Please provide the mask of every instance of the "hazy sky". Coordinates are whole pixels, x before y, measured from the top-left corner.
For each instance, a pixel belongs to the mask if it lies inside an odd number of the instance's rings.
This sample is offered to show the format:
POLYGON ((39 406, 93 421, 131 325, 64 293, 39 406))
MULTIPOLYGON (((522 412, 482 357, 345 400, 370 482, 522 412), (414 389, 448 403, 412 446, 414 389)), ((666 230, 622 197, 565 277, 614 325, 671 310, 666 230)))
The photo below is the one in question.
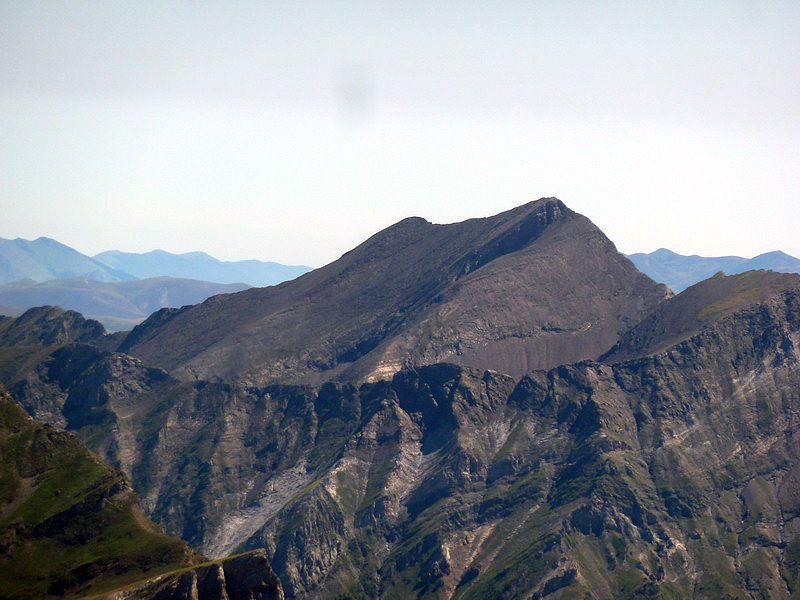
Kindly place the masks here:
POLYGON ((624 252, 650 251, 664 245, 682 253, 751 255, 778 248, 800 257, 800 2, 369 2, 45 2, 0 0, 0 237, 54 237, 89 254, 108 249, 185 251, 201 249, 225 259, 257 258, 318 266, 335 258, 376 231, 410 214, 445 223, 492 214, 543 196, 556 196, 595 221, 624 252))

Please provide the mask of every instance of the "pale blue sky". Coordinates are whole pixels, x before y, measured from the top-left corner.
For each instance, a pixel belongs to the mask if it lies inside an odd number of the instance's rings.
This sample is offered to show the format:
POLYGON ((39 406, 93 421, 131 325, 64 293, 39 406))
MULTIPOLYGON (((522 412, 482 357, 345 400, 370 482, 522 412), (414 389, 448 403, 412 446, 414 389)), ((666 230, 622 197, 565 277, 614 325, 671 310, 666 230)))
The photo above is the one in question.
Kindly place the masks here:
POLYGON ((89 254, 108 249, 185 251, 201 249, 225 259, 257 258, 318 266, 335 258, 377 230, 411 214, 443 223, 492 214, 535 198, 556 195, 599 225, 624 252, 649 251, 664 245, 682 253, 751 255, 778 248, 800 257, 800 3, 710 2, 321 2, 317 3, 209 2, 0 2, 0 237, 52 236, 89 254))

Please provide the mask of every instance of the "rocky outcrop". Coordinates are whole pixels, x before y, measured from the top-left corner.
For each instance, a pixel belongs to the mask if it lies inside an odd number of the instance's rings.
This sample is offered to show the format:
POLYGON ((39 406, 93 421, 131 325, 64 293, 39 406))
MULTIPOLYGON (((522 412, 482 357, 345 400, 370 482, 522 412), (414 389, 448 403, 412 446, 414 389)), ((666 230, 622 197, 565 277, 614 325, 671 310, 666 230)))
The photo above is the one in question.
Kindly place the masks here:
POLYGON ((685 339, 697 334, 703 329, 738 311, 757 304, 768 305, 783 301, 791 303, 800 287, 800 277, 794 274, 782 274, 769 271, 749 271, 743 274, 729 276, 719 273, 709 279, 692 286, 669 302, 664 302, 639 323, 626 332, 614 346, 600 358, 606 362, 618 362, 661 352, 685 339))
POLYGON ((42 306, 29 309, 16 319, 5 317, 0 317, 0 346, 9 347, 54 345, 77 342, 90 342, 100 340, 105 336, 105 330, 99 322, 89 319, 85 319, 81 314, 74 311, 66 311, 56 306, 42 306))
POLYGON ((105 596, 105 600, 283 600, 284 596, 281 585, 271 568, 266 553, 257 550, 221 561, 199 566, 178 572, 160 576, 105 596))

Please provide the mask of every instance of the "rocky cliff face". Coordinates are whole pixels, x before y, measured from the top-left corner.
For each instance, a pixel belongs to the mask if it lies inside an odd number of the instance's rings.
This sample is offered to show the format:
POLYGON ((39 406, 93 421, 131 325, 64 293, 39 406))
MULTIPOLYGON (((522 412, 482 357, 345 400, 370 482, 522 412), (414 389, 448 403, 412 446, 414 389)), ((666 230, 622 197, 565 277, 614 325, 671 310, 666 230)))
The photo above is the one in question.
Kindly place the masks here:
POLYGON ((319 383, 331 380, 358 382, 389 377, 399 369, 444 361, 492 369, 518 376, 528 371, 595 357, 612 345, 622 333, 663 300, 668 291, 639 272, 590 221, 553 198, 536 201, 495 216, 439 226, 418 218, 406 219, 377 234, 331 264, 278 286, 213 298, 192 308, 160 311, 133 331, 118 349, 185 380, 218 379, 261 385, 268 383, 319 383))
POLYGON ((800 295, 796 277, 755 274, 757 281, 732 278, 712 282, 706 292, 672 299, 600 362, 587 361, 529 373, 521 379, 448 363, 400 371, 390 380, 357 386, 329 383, 321 387, 182 382, 129 356, 76 345, 61 348, 17 381, 13 390, 31 413, 58 417, 110 461, 129 473, 148 513, 171 533, 179 534, 211 555, 221 556, 233 550, 264 547, 288 597, 597 597, 787 598, 800 592, 800 444, 800 295), (688 306, 698 309, 677 336, 659 330, 688 306))
POLYGON ((288 505, 247 543, 270 548, 288 589, 297 596, 333 594, 342 588, 366 596, 498 597, 545 596, 555 592, 582 597, 788 597, 797 591, 800 523, 798 505, 800 390, 800 314, 797 293, 788 293, 724 318, 665 352, 612 366, 589 362, 529 375, 513 386, 505 377, 442 366, 396 376, 389 397, 320 482, 288 505))
POLYGON ((164 575, 130 586, 126 589, 105 595, 104 600, 283 600, 284 597, 280 583, 270 567, 268 559, 263 550, 257 550, 227 559, 164 575))

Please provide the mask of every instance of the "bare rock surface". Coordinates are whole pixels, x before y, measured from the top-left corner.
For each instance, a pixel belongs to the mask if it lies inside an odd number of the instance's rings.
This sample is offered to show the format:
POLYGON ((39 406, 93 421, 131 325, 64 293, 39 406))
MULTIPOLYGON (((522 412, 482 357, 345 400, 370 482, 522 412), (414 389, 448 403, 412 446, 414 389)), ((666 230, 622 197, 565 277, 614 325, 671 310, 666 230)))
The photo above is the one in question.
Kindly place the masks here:
MULTIPOLYGON (((740 296, 737 280, 712 283, 735 292, 718 312, 653 353, 607 363, 584 361, 518 377, 446 363, 399 371, 391 380, 356 386, 346 384, 253 386, 180 381, 127 355, 102 351, 72 382, 62 379, 68 426, 102 452, 106 460, 125 464, 149 514, 168 531, 218 553, 264 548, 287 598, 368 597, 400 598, 591 597, 790 598, 798 589, 800 538, 800 444, 800 296, 796 278, 778 281, 756 273, 775 285, 761 294, 740 296)), ((17 385, 22 403, 34 411, 41 384, 56 385, 61 355, 41 364, 17 385)), ((722 296, 708 295, 703 315, 716 311, 722 296)), ((691 300, 678 296, 667 302, 681 306, 691 300)))
MULTIPOLYGON (((0 376, 29 413, 74 432, 105 460, 128 474, 147 514, 165 530, 216 556, 234 551, 261 550, 287 598, 794 598, 800 589, 800 277, 760 271, 712 278, 666 300, 664 290, 637 274, 590 223, 552 198, 492 217, 443 227, 412 218, 382 232, 339 261, 283 286, 238 294, 180 310, 159 312, 117 346, 107 339, 40 341, 38 345, 0 347, 0 376)), ((153 584, 170 598, 229 593, 233 574, 219 563, 153 584)))
POLYGON ((174 573, 165 574, 144 582, 138 583, 124 590, 105 595, 104 600, 283 600, 284 597, 280 583, 271 569, 265 553, 257 550, 221 561, 202 565, 174 573))
POLYGON ((381 231, 331 264, 283 284, 214 298, 188 309, 159 311, 132 332, 118 349, 161 367, 183 380, 220 379, 261 385, 268 383, 318 383, 330 380, 361 382, 389 377, 403 368, 445 361, 521 375, 528 371, 596 357, 667 296, 668 290, 640 273, 588 219, 574 212, 557 199, 545 198, 491 217, 440 226, 414 216, 381 231))

